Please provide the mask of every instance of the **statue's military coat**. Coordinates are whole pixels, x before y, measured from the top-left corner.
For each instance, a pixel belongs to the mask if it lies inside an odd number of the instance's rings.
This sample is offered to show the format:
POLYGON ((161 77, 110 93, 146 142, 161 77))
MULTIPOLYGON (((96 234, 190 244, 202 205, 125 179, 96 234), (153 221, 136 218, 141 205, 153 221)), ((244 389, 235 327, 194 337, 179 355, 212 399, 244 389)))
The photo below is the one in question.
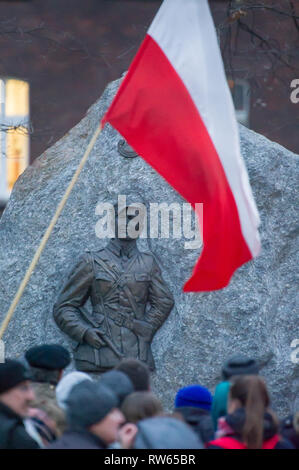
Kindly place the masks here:
POLYGON ((138 250, 135 241, 128 242, 128 249, 124 249, 117 238, 110 241, 105 248, 96 252, 87 252, 82 256, 70 275, 54 307, 54 318, 60 328, 78 343, 74 353, 76 365, 79 370, 100 371, 114 367, 120 359, 110 346, 104 345, 99 350, 92 347, 84 341, 84 335, 89 328, 98 327, 102 335, 112 341, 113 344, 124 357, 134 357, 145 361, 153 370, 154 364, 150 343, 153 336, 166 319, 173 306, 173 297, 163 279, 157 262, 151 253, 143 253, 138 250), (141 349, 144 345, 140 336, 133 328, 134 319, 145 321, 150 328, 151 334, 146 343, 146 354, 141 349), (89 297, 93 309, 91 317, 83 308, 89 297))

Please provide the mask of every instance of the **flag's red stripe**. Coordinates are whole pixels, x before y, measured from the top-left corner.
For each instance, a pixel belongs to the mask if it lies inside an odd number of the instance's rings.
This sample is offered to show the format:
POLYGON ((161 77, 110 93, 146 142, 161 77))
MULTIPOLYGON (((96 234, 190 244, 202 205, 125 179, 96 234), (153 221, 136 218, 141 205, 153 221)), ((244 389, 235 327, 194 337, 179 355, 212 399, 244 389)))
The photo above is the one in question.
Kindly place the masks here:
POLYGON ((107 121, 121 133, 130 145, 188 201, 192 204, 203 202, 203 234, 204 248, 191 277, 184 287, 185 291, 215 290, 226 286, 237 267, 253 258, 242 235, 237 207, 220 160, 205 126, 190 96, 178 74, 156 42, 147 35, 103 121, 107 121))

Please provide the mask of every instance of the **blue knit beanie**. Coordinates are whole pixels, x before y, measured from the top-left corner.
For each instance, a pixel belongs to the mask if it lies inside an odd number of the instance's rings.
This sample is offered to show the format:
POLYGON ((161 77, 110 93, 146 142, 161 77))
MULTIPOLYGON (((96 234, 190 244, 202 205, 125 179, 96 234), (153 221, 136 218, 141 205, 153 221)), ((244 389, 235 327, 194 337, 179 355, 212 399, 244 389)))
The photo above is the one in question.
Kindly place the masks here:
POLYGON ((212 395, 208 389, 202 386, 198 385, 192 385, 183 388, 179 390, 176 396, 175 401, 175 408, 184 407, 192 407, 201 408, 207 410, 211 410, 212 400, 212 395))

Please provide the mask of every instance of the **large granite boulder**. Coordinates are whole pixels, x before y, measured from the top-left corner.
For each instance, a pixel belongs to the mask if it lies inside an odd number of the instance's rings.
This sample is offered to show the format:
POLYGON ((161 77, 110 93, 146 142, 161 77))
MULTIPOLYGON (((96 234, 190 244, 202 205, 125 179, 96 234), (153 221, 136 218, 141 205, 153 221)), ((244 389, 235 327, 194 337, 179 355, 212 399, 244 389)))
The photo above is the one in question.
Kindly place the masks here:
MULTIPOLYGON (((153 377, 153 387, 170 409, 178 387, 193 383, 205 384, 212 389, 220 379, 221 365, 226 358, 237 352, 245 353, 258 359, 270 389, 275 409, 284 414, 299 407, 299 363, 291 342, 299 337, 298 310, 296 303, 296 219, 298 168, 298 155, 241 126, 242 151, 247 165, 251 183, 261 218, 262 254, 255 260, 242 267, 234 276, 228 288, 216 292, 183 294, 182 287, 191 272, 199 253, 200 249, 185 249, 185 239, 143 239, 138 242, 141 250, 152 249, 160 262, 164 277, 175 296, 175 307, 167 320, 154 339, 153 348, 157 369, 153 377)), ((119 134, 110 126, 106 126, 95 146, 39 261, 5 334, 6 356, 20 356, 27 347, 44 342, 58 342, 70 347, 69 340, 60 332, 53 321, 52 308, 67 274, 79 255, 86 249, 100 249, 106 242, 95 235, 95 227, 99 217, 95 211, 97 204, 120 194, 135 192, 148 202, 184 203, 179 195, 150 167, 140 158, 126 159, 118 153, 119 134)), ((0 321, 8 308, 60 199, 80 160, 89 140, 118 87, 118 81, 109 85, 100 100, 91 107, 84 118, 59 141, 38 158, 17 181, 0 224, 0 321)))

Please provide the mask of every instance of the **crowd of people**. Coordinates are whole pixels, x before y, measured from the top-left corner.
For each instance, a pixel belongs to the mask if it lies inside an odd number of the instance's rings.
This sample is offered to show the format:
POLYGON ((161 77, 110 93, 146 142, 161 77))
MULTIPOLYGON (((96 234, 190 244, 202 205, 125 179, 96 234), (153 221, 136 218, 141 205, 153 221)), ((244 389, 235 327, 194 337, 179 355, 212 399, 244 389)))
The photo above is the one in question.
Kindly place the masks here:
POLYGON ((223 381, 217 385, 213 395, 208 388, 199 384, 192 384, 179 389, 174 399, 173 410, 164 411, 161 400, 151 391, 150 372, 145 364, 133 358, 123 359, 115 369, 98 375, 68 370, 71 360, 69 352, 63 346, 43 344, 29 349, 21 360, 8 360, 0 366, 0 449, 208 449, 299 449, 299 412, 279 420, 271 408, 269 395, 265 381, 259 374, 259 369, 256 360, 240 355, 234 356, 225 363, 222 370, 223 381))

